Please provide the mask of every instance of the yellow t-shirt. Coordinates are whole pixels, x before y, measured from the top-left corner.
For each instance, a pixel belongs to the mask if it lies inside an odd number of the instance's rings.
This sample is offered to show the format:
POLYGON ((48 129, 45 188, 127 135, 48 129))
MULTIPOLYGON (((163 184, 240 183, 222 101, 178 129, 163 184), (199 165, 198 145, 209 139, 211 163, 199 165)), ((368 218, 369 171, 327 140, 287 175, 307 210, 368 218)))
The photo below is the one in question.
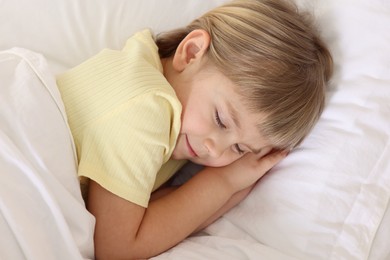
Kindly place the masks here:
POLYGON ((150 31, 146 30, 136 34, 128 40, 122 51, 110 50, 106 49, 90 59, 67 72, 57 77, 57 83, 64 102, 70 127, 75 141, 79 163, 78 173, 80 177, 86 177, 95 181, 111 192, 125 199, 147 208, 151 192, 171 177, 185 162, 169 160, 175 145, 180 129, 181 104, 177 98, 173 89, 162 74, 162 67, 157 48, 150 31))

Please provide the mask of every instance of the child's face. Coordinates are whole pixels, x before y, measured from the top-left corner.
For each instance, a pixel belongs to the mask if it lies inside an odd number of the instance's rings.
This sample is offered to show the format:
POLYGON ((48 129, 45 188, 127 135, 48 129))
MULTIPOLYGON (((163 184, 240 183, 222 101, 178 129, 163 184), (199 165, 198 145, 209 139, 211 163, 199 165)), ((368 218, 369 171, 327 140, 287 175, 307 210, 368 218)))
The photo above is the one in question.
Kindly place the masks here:
POLYGON ((172 84, 183 107, 181 130, 172 157, 174 159, 186 159, 198 164, 215 167, 228 165, 249 152, 254 152, 264 155, 271 150, 271 146, 260 134, 256 125, 263 119, 265 115, 250 113, 240 98, 240 97, 234 90, 235 87, 231 81, 221 73, 208 67, 203 69, 190 71, 177 76, 172 84))

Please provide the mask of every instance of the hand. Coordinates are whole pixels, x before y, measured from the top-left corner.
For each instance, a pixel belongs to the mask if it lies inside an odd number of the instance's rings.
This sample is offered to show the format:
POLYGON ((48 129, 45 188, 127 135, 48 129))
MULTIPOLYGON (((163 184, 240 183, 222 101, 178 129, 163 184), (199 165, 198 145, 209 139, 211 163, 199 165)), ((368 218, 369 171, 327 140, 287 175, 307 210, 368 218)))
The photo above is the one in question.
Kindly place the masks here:
POLYGON ((286 149, 281 151, 274 151, 262 157, 252 153, 248 153, 238 160, 227 166, 219 168, 221 172, 226 178, 226 179, 235 191, 239 191, 244 189, 254 184, 267 172, 280 161, 287 156, 288 152, 286 149))

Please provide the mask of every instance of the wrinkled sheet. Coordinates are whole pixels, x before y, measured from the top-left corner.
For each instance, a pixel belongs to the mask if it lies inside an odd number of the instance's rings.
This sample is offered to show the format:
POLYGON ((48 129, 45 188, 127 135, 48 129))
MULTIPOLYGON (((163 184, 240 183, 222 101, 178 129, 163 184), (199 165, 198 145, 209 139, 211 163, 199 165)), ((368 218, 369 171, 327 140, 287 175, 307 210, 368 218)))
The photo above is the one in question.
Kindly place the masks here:
POLYGON ((93 236, 94 218, 88 212, 81 197, 76 171, 76 163, 73 144, 67 124, 63 106, 55 83, 55 79, 48 69, 45 59, 41 56, 23 49, 12 49, 12 50, 0 52, 0 187, 0 259, 93 259, 93 236))

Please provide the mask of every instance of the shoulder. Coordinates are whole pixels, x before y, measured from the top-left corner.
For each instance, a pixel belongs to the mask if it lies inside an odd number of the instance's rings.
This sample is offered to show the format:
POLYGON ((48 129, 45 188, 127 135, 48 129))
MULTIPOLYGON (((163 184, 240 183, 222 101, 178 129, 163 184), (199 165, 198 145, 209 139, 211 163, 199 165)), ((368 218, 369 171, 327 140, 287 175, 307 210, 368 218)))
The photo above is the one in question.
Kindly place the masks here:
POLYGON ((155 42, 153 35, 151 31, 147 29, 136 33, 126 41, 125 47, 121 50, 131 55, 142 58, 151 64, 160 71, 162 71, 162 67, 160 59, 158 52, 158 48, 155 42))
POLYGON ((178 130, 180 127, 180 120, 182 109, 181 103, 173 92, 168 89, 154 89, 137 96, 136 100, 132 100, 130 108, 132 112, 136 118, 141 121, 147 121, 147 126, 156 125, 160 127, 164 125, 168 126, 176 129, 170 129, 178 134, 178 130))

